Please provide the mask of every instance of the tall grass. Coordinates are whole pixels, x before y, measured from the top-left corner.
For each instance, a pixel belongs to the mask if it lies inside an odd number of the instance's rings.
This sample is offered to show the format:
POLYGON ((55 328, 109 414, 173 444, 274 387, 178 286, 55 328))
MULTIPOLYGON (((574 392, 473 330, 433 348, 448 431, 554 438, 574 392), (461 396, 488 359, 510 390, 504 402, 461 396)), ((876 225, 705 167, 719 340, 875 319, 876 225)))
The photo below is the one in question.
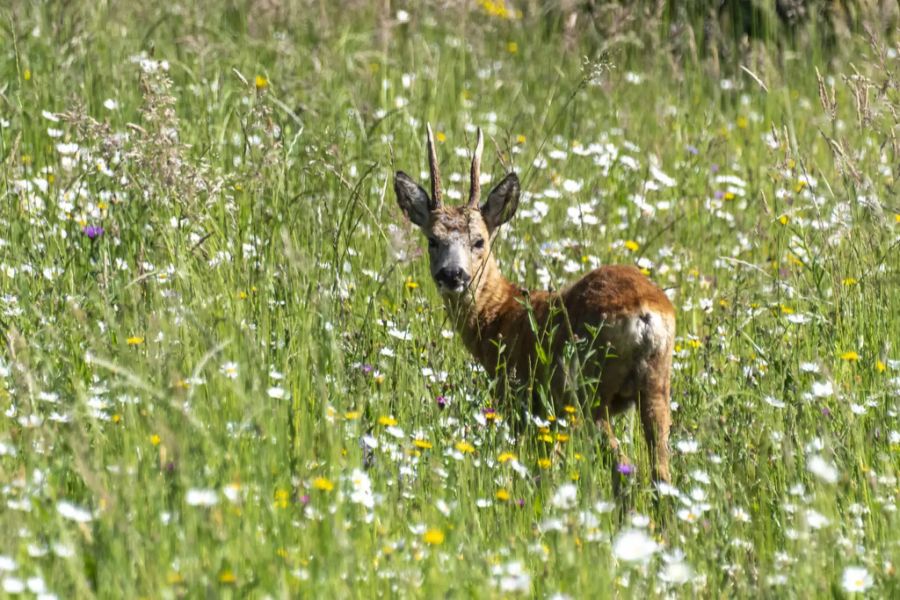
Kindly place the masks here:
MULTIPOLYGON (((854 33, 826 52, 812 39, 791 49, 772 36, 734 45, 732 54, 688 52, 674 36, 659 46, 604 42, 602 31, 526 6, 522 14, 503 15, 502 3, 439 6, 262 2, 158 6, 71 2, 4 7, 0 64, 0 318, 5 344, 0 356, 0 582, 5 592, 64 597, 331 596, 761 596, 897 595, 900 340, 897 47, 854 33), (632 480, 633 512, 621 518, 614 506, 606 456, 577 406, 514 437, 492 399, 488 382, 453 335, 429 276, 418 235, 396 209, 390 182, 394 169, 424 170, 424 121, 433 123, 450 188, 462 191, 474 125, 490 134, 483 169, 497 179, 509 167, 524 176, 523 204, 494 247, 506 276, 529 287, 559 287, 595 265, 636 263, 669 292, 678 309, 672 488, 654 508, 644 447, 631 416, 617 420, 616 431, 639 470, 632 480)), ((651 39, 639 19, 630 19, 620 40, 651 39)))

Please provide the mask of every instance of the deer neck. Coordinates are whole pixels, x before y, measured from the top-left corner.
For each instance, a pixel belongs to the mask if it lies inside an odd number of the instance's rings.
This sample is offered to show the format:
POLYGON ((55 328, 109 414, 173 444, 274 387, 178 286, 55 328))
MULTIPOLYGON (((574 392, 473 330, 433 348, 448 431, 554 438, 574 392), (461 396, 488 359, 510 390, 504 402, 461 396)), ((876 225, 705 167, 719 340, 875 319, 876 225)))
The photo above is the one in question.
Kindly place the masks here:
POLYGON ((524 312, 521 302, 522 291, 503 276, 492 255, 489 255, 481 269, 474 277, 472 284, 467 292, 457 297, 445 297, 445 304, 458 332, 461 336, 465 345, 477 360, 491 373, 496 367, 498 356, 498 337, 502 332, 504 323, 508 323, 516 317, 513 313, 524 312))

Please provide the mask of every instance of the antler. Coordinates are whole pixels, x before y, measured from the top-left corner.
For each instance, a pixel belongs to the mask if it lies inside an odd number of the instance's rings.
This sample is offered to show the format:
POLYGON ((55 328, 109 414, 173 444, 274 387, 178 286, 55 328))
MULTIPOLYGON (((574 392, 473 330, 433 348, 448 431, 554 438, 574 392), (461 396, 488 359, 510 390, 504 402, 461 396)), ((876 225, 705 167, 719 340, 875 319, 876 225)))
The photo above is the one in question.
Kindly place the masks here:
POLYGON ((481 128, 477 128, 477 142, 471 165, 470 178, 470 190, 468 206, 477 208, 480 201, 481 190, 480 183, 480 176, 481 160, 484 142, 481 128))
POLYGON ((434 210, 442 205, 442 193, 439 168, 434 142, 434 138, 430 123, 426 123, 429 164, 431 179, 432 204, 431 209, 434 210))

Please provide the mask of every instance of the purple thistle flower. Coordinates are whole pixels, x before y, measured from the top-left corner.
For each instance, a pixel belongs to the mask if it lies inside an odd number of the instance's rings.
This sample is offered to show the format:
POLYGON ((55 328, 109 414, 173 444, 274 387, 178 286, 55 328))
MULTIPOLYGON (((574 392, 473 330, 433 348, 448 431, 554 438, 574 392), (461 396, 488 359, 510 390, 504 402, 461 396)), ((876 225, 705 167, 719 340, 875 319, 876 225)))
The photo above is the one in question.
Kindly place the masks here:
POLYGON ((724 192, 717 190, 716 192, 715 190, 714 196, 716 199, 720 199, 724 198, 724 192))
POLYGON ((621 463, 617 465, 616 469, 618 473, 628 476, 634 474, 636 469, 633 465, 626 463, 621 463))
POLYGON ((299 502, 304 505, 308 504, 310 499, 310 497, 308 494, 304 494, 299 498, 299 502))
POLYGON ((373 371, 374 367, 371 365, 367 364, 363 364, 361 367, 362 371, 367 374, 373 371))
POLYGON ((103 235, 104 231, 104 227, 97 225, 88 225, 83 228, 83 234, 87 236, 91 241, 103 235))
POLYGON ((692 155, 696 155, 699 154, 699 149, 692 145, 688 145, 686 148, 687 152, 692 155))
POLYGON ((829 417, 831 416, 831 412, 829 408, 827 406, 823 406, 821 409, 821 414, 825 417, 829 417))
POLYGON ((710 169, 712 173, 717 173, 719 170, 719 165, 715 163, 713 163, 712 165, 711 163, 710 169))
POLYGON ((521 498, 517 500, 516 503, 520 508, 525 506, 525 500, 522 498, 521 498))
POLYGON ((449 403, 448 399, 441 395, 440 395, 436 397, 436 402, 439 408, 441 409, 445 408, 448 404, 449 403))

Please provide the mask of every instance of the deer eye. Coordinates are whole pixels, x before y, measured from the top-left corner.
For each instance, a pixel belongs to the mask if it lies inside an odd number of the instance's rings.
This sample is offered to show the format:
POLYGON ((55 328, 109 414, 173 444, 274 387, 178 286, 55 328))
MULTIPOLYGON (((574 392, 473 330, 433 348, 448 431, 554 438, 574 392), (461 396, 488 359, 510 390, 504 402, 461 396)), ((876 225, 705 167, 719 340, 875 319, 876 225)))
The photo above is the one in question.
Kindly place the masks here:
POLYGON ((428 245, 430 249, 434 249, 437 248, 438 243, 436 239, 432 237, 428 237, 428 245))
POLYGON ((482 249, 484 246, 484 239, 482 238, 477 238, 473 243, 473 248, 478 249, 482 249))

